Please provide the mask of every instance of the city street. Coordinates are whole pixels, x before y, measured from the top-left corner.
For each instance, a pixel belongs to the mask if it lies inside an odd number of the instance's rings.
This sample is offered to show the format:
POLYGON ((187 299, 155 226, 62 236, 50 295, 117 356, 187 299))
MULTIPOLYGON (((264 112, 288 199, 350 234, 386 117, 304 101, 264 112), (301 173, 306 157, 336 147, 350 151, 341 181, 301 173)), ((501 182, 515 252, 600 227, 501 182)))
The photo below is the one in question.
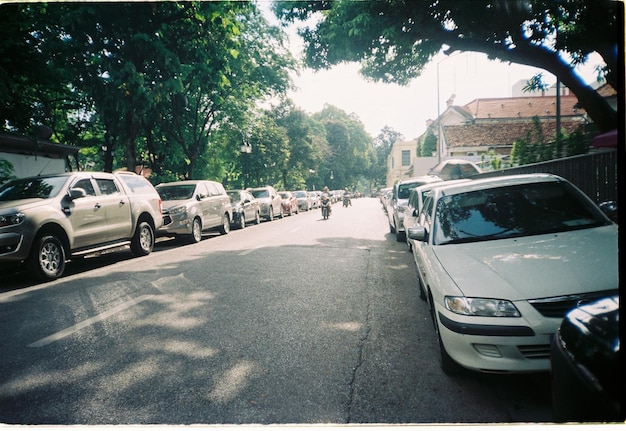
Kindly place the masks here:
POLYGON ((426 304, 419 299, 414 264, 405 244, 395 241, 378 198, 360 198, 348 209, 336 204, 328 221, 316 210, 232 231, 227 235, 209 235, 193 246, 175 239, 160 239, 151 255, 134 259, 128 250, 68 263, 66 276, 54 282, 36 283, 23 273, 0 275, 0 424, 411 424, 540 423, 552 421, 549 374, 493 375, 464 372, 451 377, 440 371, 438 346, 426 304))

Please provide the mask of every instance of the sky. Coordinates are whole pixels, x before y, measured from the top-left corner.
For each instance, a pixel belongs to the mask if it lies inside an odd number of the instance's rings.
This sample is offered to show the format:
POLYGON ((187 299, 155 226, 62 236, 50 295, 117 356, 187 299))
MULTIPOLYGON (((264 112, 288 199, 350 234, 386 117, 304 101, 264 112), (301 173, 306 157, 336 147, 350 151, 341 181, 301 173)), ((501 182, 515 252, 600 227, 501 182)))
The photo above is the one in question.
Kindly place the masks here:
MULTIPOLYGON (((438 115, 446 109, 446 101, 454 94, 454 104, 462 106, 478 98, 511 97, 513 84, 521 80, 526 80, 543 71, 544 83, 551 84, 556 82, 554 75, 537 68, 489 60, 485 54, 467 52, 448 56, 441 54, 431 61, 420 76, 414 79, 406 86, 369 82, 358 73, 359 65, 355 63, 345 64, 317 72, 306 68, 292 78, 297 89, 288 94, 297 106, 311 114, 321 111, 326 103, 341 109, 349 114, 354 113, 364 125, 366 131, 373 137, 377 137, 385 126, 400 132, 407 139, 415 139, 425 132, 427 121, 436 119, 438 115)), ((295 30, 296 25, 286 29, 289 40, 289 48, 296 58, 301 58, 302 42, 295 30)), ((595 79, 593 69, 597 63, 592 60, 581 73, 589 83, 595 79)), ((275 17, 268 10, 268 2, 260 2, 261 9, 270 23, 277 24, 275 17)))

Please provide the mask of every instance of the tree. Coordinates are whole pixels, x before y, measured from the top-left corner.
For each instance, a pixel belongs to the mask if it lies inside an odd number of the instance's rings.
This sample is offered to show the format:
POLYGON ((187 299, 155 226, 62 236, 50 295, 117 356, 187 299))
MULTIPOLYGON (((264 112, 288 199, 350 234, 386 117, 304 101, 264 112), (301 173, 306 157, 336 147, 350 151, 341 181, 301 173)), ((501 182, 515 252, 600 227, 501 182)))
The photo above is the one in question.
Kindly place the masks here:
POLYGON ((618 10, 623 11, 621 3, 608 0, 576 0, 564 1, 542 0, 454 0, 316 1, 282 1, 274 3, 274 13, 285 22, 303 21, 313 16, 317 18, 313 26, 300 29, 300 35, 304 38, 307 64, 316 69, 327 68, 345 61, 361 63, 363 75, 372 79, 403 84, 418 76, 428 62, 442 50, 447 54, 457 51, 485 52, 489 58, 537 67, 552 73, 577 96, 579 101, 601 131, 617 128, 617 114, 598 92, 585 83, 575 70, 575 66, 584 63, 592 52, 598 52, 605 62, 601 72, 605 80, 615 88, 619 88, 618 45, 619 25, 618 10))
POLYGON ((433 129, 428 129, 428 131, 424 138, 424 139, 420 147, 420 152, 419 156, 424 157, 431 157, 437 150, 437 138, 432 130, 433 129))
POLYGON ((388 126, 385 126, 377 137, 373 140, 372 157, 372 163, 368 173, 368 177, 372 182, 370 189, 386 184, 387 159, 392 150, 394 144, 397 140, 405 138, 401 133, 388 126))

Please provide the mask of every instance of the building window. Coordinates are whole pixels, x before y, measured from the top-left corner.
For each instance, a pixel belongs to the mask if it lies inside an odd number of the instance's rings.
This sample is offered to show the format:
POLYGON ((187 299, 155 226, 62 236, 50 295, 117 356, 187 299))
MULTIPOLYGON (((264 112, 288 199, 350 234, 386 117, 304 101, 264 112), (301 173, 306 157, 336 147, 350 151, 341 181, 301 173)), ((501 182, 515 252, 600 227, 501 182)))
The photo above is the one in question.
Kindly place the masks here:
POLYGON ((402 166, 410 166, 411 162, 411 156, 410 158, 411 151, 409 150, 402 150, 402 166))

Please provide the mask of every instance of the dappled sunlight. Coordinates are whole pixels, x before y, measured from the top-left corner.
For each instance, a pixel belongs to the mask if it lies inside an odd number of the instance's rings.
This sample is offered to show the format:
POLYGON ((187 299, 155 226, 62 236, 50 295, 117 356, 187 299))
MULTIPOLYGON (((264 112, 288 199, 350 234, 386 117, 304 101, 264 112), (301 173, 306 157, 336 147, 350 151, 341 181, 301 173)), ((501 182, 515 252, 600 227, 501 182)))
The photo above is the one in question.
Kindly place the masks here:
POLYGON ((323 325, 328 328, 335 329, 355 332, 360 330, 363 326, 364 325, 360 322, 341 322, 337 323, 329 323, 323 325))
POLYGON ((225 372, 215 377, 216 382, 214 388, 208 393, 208 400, 215 402, 225 403, 233 399, 248 386, 249 381, 258 370, 258 366, 253 361, 241 361, 225 372))
POLYGON ((219 350, 208 347, 202 347, 195 343, 186 341, 174 340, 169 340, 162 344, 157 346, 152 346, 141 349, 141 350, 153 352, 154 351, 159 351, 165 353, 175 354, 196 359, 204 359, 216 356, 219 350))
POLYGON ((0 385, 0 394, 11 394, 15 396, 26 392, 38 390, 50 385, 59 385, 71 383, 77 379, 89 377, 100 369, 100 364, 89 362, 74 368, 70 371, 66 370, 56 370, 45 369, 33 371, 25 375, 16 376, 14 379, 0 385))

